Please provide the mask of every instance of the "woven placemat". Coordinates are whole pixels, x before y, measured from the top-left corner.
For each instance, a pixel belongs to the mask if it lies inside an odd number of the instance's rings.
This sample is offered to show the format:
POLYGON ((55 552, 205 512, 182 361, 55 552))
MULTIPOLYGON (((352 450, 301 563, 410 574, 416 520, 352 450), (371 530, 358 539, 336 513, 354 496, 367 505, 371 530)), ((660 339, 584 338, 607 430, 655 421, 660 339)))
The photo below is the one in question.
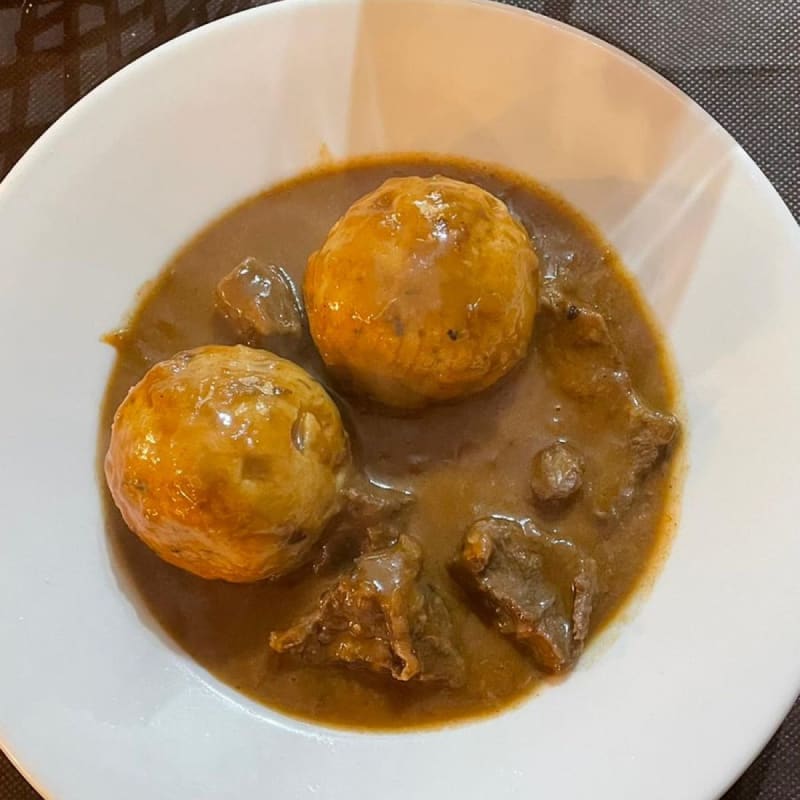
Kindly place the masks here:
MULTIPOLYGON (((784 198, 797 220, 800 214, 800 0, 515 0, 514 4, 557 18, 619 46, 673 81, 720 121, 753 157, 784 198)), ((63 111, 116 70, 177 34, 239 10, 262 3, 239 0, 49 0, 45 2, 0 0, 0 178, 4 175, 35 140, 63 111)), ((799 702, 766 749, 726 796, 725 800, 800 800, 800 706, 799 702)), ((37 800, 38 796, 0 752, 0 800, 37 800)), ((688 765, 669 765, 665 759, 665 768, 692 768, 688 765)))

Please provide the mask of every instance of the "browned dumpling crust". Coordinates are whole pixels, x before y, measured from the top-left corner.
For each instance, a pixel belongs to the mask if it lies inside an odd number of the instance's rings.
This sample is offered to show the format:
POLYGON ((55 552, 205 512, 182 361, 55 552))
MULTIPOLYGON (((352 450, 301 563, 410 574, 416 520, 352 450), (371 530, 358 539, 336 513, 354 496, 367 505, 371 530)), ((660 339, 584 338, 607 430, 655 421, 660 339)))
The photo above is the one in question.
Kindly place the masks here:
POLYGON ((245 582, 281 575, 301 564, 339 505, 339 496, 349 464, 349 446, 337 407, 321 386, 300 367, 269 352, 242 346, 205 346, 179 354, 152 367, 130 391, 115 416, 104 468, 111 493, 128 526, 164 560, 203 577, 245 582))
POLYGON ((478 186, 439 176, 392 178, 356 202, 333 227, 321 249, 310 257, 304 283, 306 309, 312 336, 329 369, 354 393, 362 393, 388 407, 413 408, 478 392, 502 378, 526 353, 531 339, 537 300, 538 262, 528 234, 500 200, 478 186))

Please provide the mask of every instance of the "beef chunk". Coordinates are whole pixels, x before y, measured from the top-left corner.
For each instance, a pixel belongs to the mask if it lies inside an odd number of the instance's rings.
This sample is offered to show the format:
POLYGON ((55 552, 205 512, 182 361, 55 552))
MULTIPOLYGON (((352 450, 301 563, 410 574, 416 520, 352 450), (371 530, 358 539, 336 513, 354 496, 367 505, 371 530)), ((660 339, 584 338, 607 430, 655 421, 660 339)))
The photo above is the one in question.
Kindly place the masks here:
POLYGON ((341 510, 330 524, 313 564, 314 571, 318 573, 339 568, 346 562, 351 562, 359 555, 395 544, 405 529, 406 518, 404 513, 414 502, 413 494, 395 489, 381 486, 359 477, 354 479, 342 492, 343 505, 341 510))
POLYGON ((630 380, 620 352, 612 340, 604 316, 587 306, 572 302, 555 289, 549 288, 542 292, 540 312, 543 325, 542 342, 545 360, 548 368, 561 388, 567 393, 579 399, 595 400, 599 398, 618 399, 632 391, 630 380))
POLYGON ((444 603, 434 590, 420 580, 422 553, 420 545, 411 537, 401 536, 395 545, 358 557, 351 571, 321 597, 318 608, 285 631, 272 633, 269 645, 278 653, 293 653, 314 664, 337 663, 365 669, 390 676, 399 681, 434 681, 456 686, 463 684, 465 669, 463 659, 455 646, 449 614, 444 603))
POLYGON ((546 507, 558 507, 564 505, 577 494, 582 485, 584 466, 583 457, 573 448, 564 442, 556 442, 537 452, 533 458, 531 474, 531 489, 535 502, 546 507))
POLYGON ((625 444, 627 457, 626 471, 620 475, 610 473, 605 481, 597 481, 596 502, 596 513, 602 517, 616 517, 631 505, 642 481, 667 453, 679 430, 679 424, 674 416, 654 411, 637 402, 630 410, 625 444))
POLYGON ((552 539, 529 524, 524 525, 512 520, 491 517, 476 521, 469 529, 453 565, 454 576, 473 596, 479 599, 491 622, 500 632, 512 638, 532 655, 539 667, 548 672, 559 672, 571 666, 581 653, 588 633, 595 585, 595 566, 592 560, 583 556, 574 545, 564 540, 552 539))
POLYGON ((632 471, 635 476, 641 477, 647 473, 658 460, 673 441, 678 431, 679 425, 674 416, 654 411, 639 403, 631 409, 630 418, 629 438, 632 461, 632 471))
POLYGON ((594 470, 587 464, 586 477, 595 511, 599 517, 617 518, 629 508, 643 480, 667 453, 680 428, 676 417, 651 410, 636 392, 622 355, 614 342, 605 319, 600 313, 585 305, 571 301, 552 286, 543 291, 538 325, 539 349, 546 368, 560 388, 579 405, 591 439, 584 442, 586 451, 594 454, 594 470))
POLYGON ((261 343, 264 338, 275 334, 284 335, 299 335, 302 330, 302 319, 298 297, 291 279, 282 268, 272 265, 266 265, 253 258, 247 258, 220 281, 216 289, 216 308, 227 320, 235 332, 247 344, 256 345, 261 343))
POLYGON ((360 481, 353 483, 343 491, 345 506, 343 514, 354 523, 366 527, 383 522, 397 517, 415 501, 411 493, 379 485, 369 481, 360 481))

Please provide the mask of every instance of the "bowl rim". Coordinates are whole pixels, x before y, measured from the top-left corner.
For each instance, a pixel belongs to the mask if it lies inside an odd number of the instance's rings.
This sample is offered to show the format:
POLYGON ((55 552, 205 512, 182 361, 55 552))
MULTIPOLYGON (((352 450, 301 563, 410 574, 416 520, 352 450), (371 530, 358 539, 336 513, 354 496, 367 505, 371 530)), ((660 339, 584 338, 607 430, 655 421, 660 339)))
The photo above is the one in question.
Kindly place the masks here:
MULTIPOLYGON (((619 48, 591 34, 542 14, 491 0, 283 0, 279 2, 246 9, 199 26, 164 43, 126 65, 91 90, 54 122, 34 143, 0 182, 0 201, 12 195, 18 185, 25 181, 29 171, 39 166, 43 160, 58 157, 58 145, 61 138, 71 133, 71 127, 93 113, 96 106, 112 94, 124 89, 126 82, 193 42, 198 42, 224 28, 247 27, 255 17, 292 13, 295 7, 317 7, 321 5, 358 6, 365 2, 377 2, 401 5, 473 5, 493 8, 498 13, 537 18, 541 24, 610 52, 628 66, 691 105, 702 114, 706 123, 721 131, 734 144, 743 162, 764 187, 764 201, 770 204, 769 212, 778 220, 795 228, 796 223, 786 204, 751 157, 713 117, 668 79, 619 48)), ((746 748, 751 754, 750 760, 719 786, 720 794, 730 787, 759 753, 793 706, 800 691, 800 671, 793 687, 786 692, 782 704, 775 703, 776 713, 761 716, 759 725, 749 725, 746 748)), ((0 745, 10 761, 37 791, 45 797, 55 797, 26 766, 24 756, 18 754, 13 744, 13 735, 0 727, 0 745)))

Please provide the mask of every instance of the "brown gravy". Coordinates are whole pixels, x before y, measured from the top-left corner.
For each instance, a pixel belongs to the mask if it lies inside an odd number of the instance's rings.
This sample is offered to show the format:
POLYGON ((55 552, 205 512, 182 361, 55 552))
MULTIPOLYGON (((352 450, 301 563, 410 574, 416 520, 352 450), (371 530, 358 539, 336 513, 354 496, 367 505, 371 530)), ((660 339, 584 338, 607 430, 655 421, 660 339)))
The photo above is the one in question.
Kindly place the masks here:
MULTIPOLYGON (((535 334, 530 355, 512 374, 481 395, 403 418, 389 417, 340 397, 327 379, 313 347, 275 340, 270 349, 298 362, 327 386, 339 403, 361 464, 375 481, 415 492, 409 532, 424 545, 426 578, 438 587, 451 613, 467 664, 467 685, 459 689, 406 684, 341 668, 307 666, 269 650, 269 632, 286 627, 312 607, 331 577, 321 578, 305 569, 273 582, 237 586, 199 579, 159 560, 127 530, 104 487, 108 525, 117 561, 143 603, 168 634, 200 664, 230 686, 282 712, 326 724, 385 729, 420 727, 497 711, 534 689, 543 679, 529 658, 474 614, 446 569, 466 529, 475 518, 488 514, 533 518, 541 528, 572 539, 596 560, 600 581, 591 626, 595 633, 616 613, 649 570, 671 527, 670 509, 678 486, 675 455, 651 472, 631 509, 618 524, 599 523, 580 502, 561 518, 543 518, 529 500, 531 455, 561 435, 579 441, 587 421, 572 412, 542 372, 535 334)), ((140 300, 126 328, 114 341, 119 352, 101 412, 99 455, 104 456, 113 413, 127 391, 152 364, 184 349, 208 343, 234 343, 234 338, 213 310, 214 288, 221 277, 248 255, 283 266, 300 286, 308 255, 320 246, 332 224, 353 201, 391 176, 443 174, 480 184, 506 201, 532 234, 543 273, 568 274, 582 300, 603 311, 640 395, 655 409, 670 410, 676 405, 676 390, 662 343, 634 286, 610 248, 579 214, 537 184, 505 171, 453 159, 401 157, 352 163, 306 174, 244 202, 202 231, 174 258, 140 300)))

